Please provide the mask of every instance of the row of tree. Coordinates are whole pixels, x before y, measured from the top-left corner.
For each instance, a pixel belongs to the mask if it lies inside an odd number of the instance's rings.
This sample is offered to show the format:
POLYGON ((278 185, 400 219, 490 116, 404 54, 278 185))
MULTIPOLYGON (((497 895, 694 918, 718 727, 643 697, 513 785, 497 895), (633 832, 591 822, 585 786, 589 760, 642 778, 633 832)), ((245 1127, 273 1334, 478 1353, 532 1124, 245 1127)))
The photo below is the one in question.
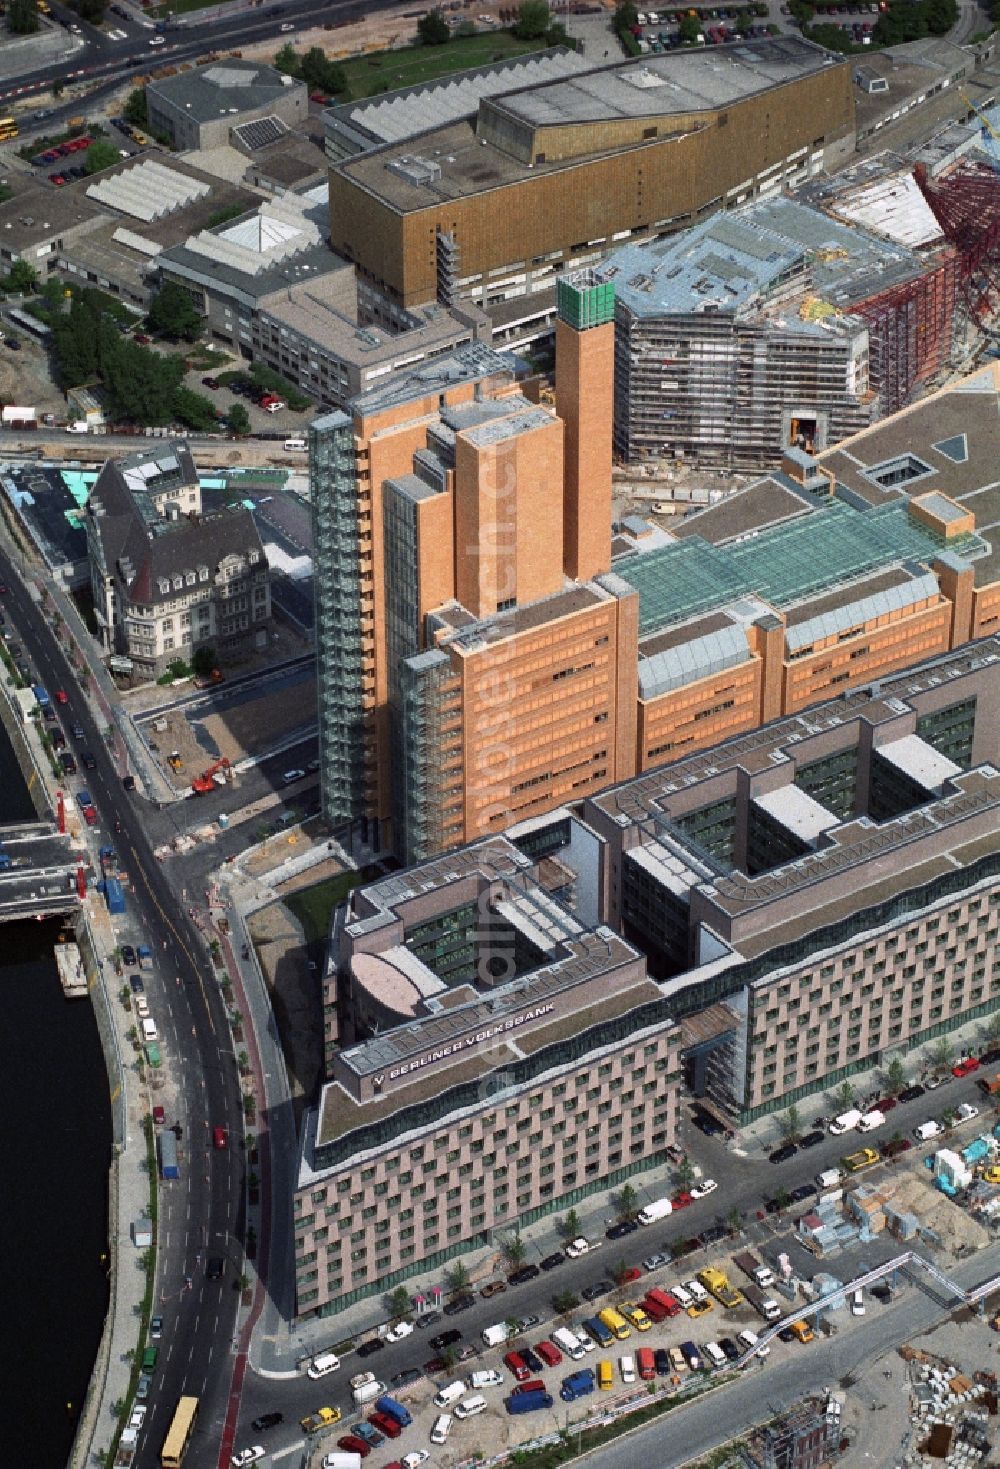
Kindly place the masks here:
POLYGON ((347 85, 345 73, 341 67, 328 59, 321 47, 313 47, 300 56, 291 43, 286 43, 274 58, 274 67, 285 74, 305 82, 311 91, 320 91, 326 94, 343 93, 347 85))
MULTIPOLYGON (((880 48, 935 35, 945 35, 957 21, 957 0, 890 0, 888 9, 880 13, 872 35, 872 43, 880 48)), ((825 8, 815 6, 807 0, 790 0, 790 11, 800 22, 807 37, 829 49, 850 52, 863 49, 851 33, 827 21, 825 8)))

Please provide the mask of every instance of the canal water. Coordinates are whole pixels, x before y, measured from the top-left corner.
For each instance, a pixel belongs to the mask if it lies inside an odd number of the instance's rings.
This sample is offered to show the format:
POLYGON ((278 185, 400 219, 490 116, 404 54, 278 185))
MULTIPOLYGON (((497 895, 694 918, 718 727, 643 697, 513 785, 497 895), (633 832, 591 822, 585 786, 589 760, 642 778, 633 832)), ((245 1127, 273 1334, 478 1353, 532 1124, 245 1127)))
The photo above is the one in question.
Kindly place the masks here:
MULTIPOLYGON (((52 953, 61 925, 49 921, 0 925, 0 1237, 0 1460, 29 1469, 62 1469, 67 1460, 96 1355, 108 1303, 107 1244, 107 1181, 112 1137, 107 1075, 91 1001, 64 999, 52 953)), ((34 812, 6 733, 0 725, 0 822, 31 818, 34 812)), ((97 1447, 110 1441, 111 1422, 96 1440, 97 1447)))

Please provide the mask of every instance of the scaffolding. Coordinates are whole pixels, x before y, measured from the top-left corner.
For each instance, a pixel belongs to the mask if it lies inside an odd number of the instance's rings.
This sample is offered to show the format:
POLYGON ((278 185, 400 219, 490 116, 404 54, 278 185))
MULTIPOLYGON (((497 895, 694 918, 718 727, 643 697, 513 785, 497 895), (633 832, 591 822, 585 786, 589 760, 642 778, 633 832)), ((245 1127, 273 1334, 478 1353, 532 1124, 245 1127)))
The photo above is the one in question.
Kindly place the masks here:
POLYGON ((828 1415, 825 1408, 806 1402, 756 1431, 741 1453, 747 1469, 818 1469, 838 1454, 840 1438, 839 1420, 828 1415))

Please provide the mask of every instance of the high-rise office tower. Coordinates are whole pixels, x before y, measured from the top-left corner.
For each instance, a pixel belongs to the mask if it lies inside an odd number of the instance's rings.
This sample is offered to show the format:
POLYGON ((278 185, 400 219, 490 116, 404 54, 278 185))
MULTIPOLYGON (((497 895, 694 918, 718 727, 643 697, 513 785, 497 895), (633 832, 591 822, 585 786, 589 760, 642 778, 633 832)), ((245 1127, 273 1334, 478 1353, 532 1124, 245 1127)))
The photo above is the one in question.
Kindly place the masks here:
POLYGON ((315 529, 322 783, 325 809, 332 821, 358 821, 366 838, 414 861, 581 796, 632 772, 635 746, 637 596, 609 572, 611 395, 613 388, 613 292, 584 278, 560 284, 556 412, 525 397, 505 357, 474 345, 354 402, 351 412, 327 414, 311 427, 311 464, 315 529))

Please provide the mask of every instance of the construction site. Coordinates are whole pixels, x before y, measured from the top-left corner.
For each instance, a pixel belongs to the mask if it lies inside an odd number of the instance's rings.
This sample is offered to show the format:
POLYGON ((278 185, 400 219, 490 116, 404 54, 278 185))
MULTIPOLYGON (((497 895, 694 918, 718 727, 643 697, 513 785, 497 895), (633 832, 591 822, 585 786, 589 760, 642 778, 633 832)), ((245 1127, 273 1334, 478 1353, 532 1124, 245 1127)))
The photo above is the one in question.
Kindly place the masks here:
POLYGON ((677 235, 621 249, 595 268, 595 278, 614 285, 616 297, 615 448, 624 463, 701 466, 736 472, 773 465, 790 445, 813 453, 905 406, 992 352, 1000 246, 1000 142, 990 115, 982 113, 944 148, 933 141, 910 159, 884 152, 801 188, 794 195, 761 199, 677 235))

